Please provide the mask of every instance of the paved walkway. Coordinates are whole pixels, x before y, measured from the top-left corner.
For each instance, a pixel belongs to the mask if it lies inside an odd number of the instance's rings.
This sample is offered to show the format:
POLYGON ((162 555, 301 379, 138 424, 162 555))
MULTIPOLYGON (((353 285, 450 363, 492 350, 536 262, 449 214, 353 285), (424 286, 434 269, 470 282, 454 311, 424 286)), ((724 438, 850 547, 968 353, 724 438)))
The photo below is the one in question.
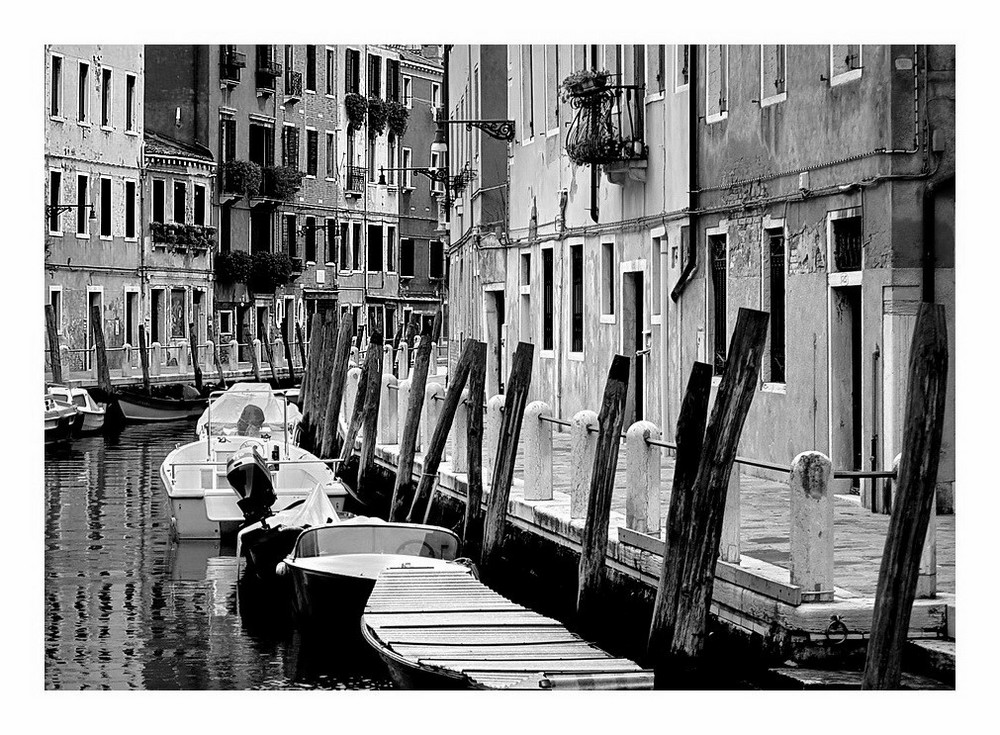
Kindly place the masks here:
MULTIPOLYGON (((886 515, 874 514, 861 506, 856 496, 836 496, 834 525, 835 542, 835 584, 858 595, 874 596, 889 519, 886 515)), ((746 555, 787 569, 789 562, 790 501, 788 485, 784 482, 771 481, 741 473, 741 552, 746 555)), ((938 591, 955 593, 955 552, 954 515, 937 518, 938 591)), ((571 473, 570 436, 568 432, 553 432, 553 490, 568 493, 571 473)), ((665 449, 662 455, 661 485, 662 489, 661 525, 665 525, 673 476, 674 460, 665 449)), ((612 509, 624 514, 626 501, 625 480, 625 451, 623 442, 619 454, 612 509)), ((523 480, 523 441, 515 467, 515 477, 523 480)))

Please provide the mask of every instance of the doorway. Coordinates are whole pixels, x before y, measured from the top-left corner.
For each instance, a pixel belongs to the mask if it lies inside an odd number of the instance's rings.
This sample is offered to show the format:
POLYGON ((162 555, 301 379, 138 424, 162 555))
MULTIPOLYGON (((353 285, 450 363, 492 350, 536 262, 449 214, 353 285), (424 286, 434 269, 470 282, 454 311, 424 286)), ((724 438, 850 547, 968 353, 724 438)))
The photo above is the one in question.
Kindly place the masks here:
POLYGON ((93 367, 93 351, 95 343, 94 336, 94 326, 92 322, 92 313, 95 306, 99 308, 99 313, 103 315, 103 296, 102 292, 88 291, 87 323, 86 344, 87 350, 85 354, 85 369, 90 371, 93 367))
POLYGON ((503 290, 491 290, 485 292, 485 332, 487 348, 487 359, 486 396, 502 394, 504 389, 503 379, 504 373, 503 357, 505 346, 505 294, 503 290))
POLYGON ((152 345, 152 343, 157 342, 163 343, 163 338, 164 330, 163 321, 165 314, 165 289, 151 289, 151 296, 150 333, 148 339, 147 347, 152 345))
POLYGON ((249 361, 248 347, 244 344, 245 340, 245 334, 249 329, 250 305, 237 305, 236 310, 237 321, 236 326, 236 332, 233 338, 238 342, 237 356, 237 360, 244 362, 249 361))
POLYGON ((643 419, 645 415, 644 365, 647 352, 645 341, 644 283, 643 271, 623 272, 622 293, 622 354, 631 360, 631 372, 627 396, 625 419, 626 426, 643 419))
MULTIPOLYGON (((863 461, 862 368, 862 307, 861 286, 831 287, 829 348, 830 362, 830 458, 835 469, 861 470, 863 461)), ((858 492, 859 479, 834 480, 838 492, 858 492)))

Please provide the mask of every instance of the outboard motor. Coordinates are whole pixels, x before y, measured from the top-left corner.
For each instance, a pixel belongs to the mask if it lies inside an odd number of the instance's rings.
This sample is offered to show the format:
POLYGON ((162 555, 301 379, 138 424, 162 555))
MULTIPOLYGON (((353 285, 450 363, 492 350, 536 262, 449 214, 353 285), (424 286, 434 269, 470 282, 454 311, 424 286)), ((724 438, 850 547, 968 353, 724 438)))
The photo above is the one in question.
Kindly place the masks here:
POLYGON ((264 458, 255 445, 240 447, 227 462, 227 480, 241 498, 237 504, 244 515, 245 521, 249 524, 261 521, 272 514, 271 509, 277 499, 273 487, 273 478, 264 458))

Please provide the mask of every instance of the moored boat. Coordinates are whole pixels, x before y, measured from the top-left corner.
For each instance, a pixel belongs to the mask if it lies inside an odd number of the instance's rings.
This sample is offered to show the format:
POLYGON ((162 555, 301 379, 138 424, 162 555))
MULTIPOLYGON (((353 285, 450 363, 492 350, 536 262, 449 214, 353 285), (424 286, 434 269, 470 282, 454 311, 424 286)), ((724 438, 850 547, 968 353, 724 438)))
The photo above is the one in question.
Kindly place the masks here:
POLYGON ((282 441, 286 433, 290 441, 295 442, 301 415, 299 408, 289 399, 284 391, 276 391, 267 383, 235 383, 225 391, 216 391, 209 394, 207 406, 196 424, 196 434, 200 439, 210 435, 233 436, 241 433, 240 422, 246 408, 251 405, 259 408, 263 416, 259 431, 282 441))
POLYGON ((126 422, 159 422, 193 418, 202 414, 207 404, 207 400, 201 397, 192 386, 182 385, 173 394, 161 388, 148 394, 138 387, 120 387, 115 390, 115 396, 126 422))
POLYGON ((76 428, 82 417, 74 406, 62 404, 56 401, 52 395, 47 393, 44 397, 44 429, 45 443, 52 443, 66 440, 72 437, 76 428))
POLYGON ((95 401, 86 389, 76 386, 52 385, 48 387, 48 392, 53 396, 57 403, 75 407, 80 415, 78 419, 80 433, 95 433, 103 430, 106 414, 106 405, 95 401))

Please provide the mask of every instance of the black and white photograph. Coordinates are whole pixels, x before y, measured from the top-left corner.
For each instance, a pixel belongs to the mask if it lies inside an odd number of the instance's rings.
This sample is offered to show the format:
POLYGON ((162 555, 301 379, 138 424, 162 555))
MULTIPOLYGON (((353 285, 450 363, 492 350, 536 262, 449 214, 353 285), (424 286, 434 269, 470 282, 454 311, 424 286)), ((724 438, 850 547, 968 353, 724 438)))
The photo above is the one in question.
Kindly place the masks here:
MULTIPOLYGON (((992 247, 988 173, 956 215, 957 140, 970 174, 996 160, 988 132, 956 135, 958 86, 966 118, 996 119, 976 107, 993 82, 956 80, 973 63, 954 18, 937 29, 931 15, 896 25, 840 22, 822 29, 823 8, 788 26, 713 24, 714 8, 629 7, 500 5, 352 6, 307 3, 297 6, 197 7, 171 9, 116 5, 117 23, 36 20, 24 45, 22 119, 11 167, 35 172, 17 196, 23 248, 8 277, 18 292, 10 383, 30 431, 13 437, 7 509, 34 561, 22 574, 32 606, 6 628, 23 640, 23 687, 44 706, 52 691, 238 692, 230 727, 253 726, 255 711, 287 707, 277 691, 297 690, 309 717, 286 713, 283 728, 312 727, 355 695, 321 690, 381 690, 340 726, 392 733, 407 727, 403 702, 425 726, 505 732, 504 709, 550 731, 564 714, 580 732, 627 728, 731 730, 742 701, 793 728, 837 716, 866 729, 901 707, 900 723, 958 723, 955 697, 980 689, 991 674, 955 661, 958 626, 970 658, 993 634, 968 620, 989 615, 990 553, 989 463, 995 358, 995 266, 979 262, 970 238, 992 247), (588 728, 580 691, 619 691, 588 728), (849 691, 920 690, 908 706, 849 691), (506 692, 482 700, 439 690, 506 692), (44 392, 44 432, 37 432, 37 391, 44 392), (966 601, 958 625, 957 575, 966 601)), ((95 733, 171 726, 172 710, 139 698, 118 718, 92 694, 85 711, 101 712, 95 733)))

